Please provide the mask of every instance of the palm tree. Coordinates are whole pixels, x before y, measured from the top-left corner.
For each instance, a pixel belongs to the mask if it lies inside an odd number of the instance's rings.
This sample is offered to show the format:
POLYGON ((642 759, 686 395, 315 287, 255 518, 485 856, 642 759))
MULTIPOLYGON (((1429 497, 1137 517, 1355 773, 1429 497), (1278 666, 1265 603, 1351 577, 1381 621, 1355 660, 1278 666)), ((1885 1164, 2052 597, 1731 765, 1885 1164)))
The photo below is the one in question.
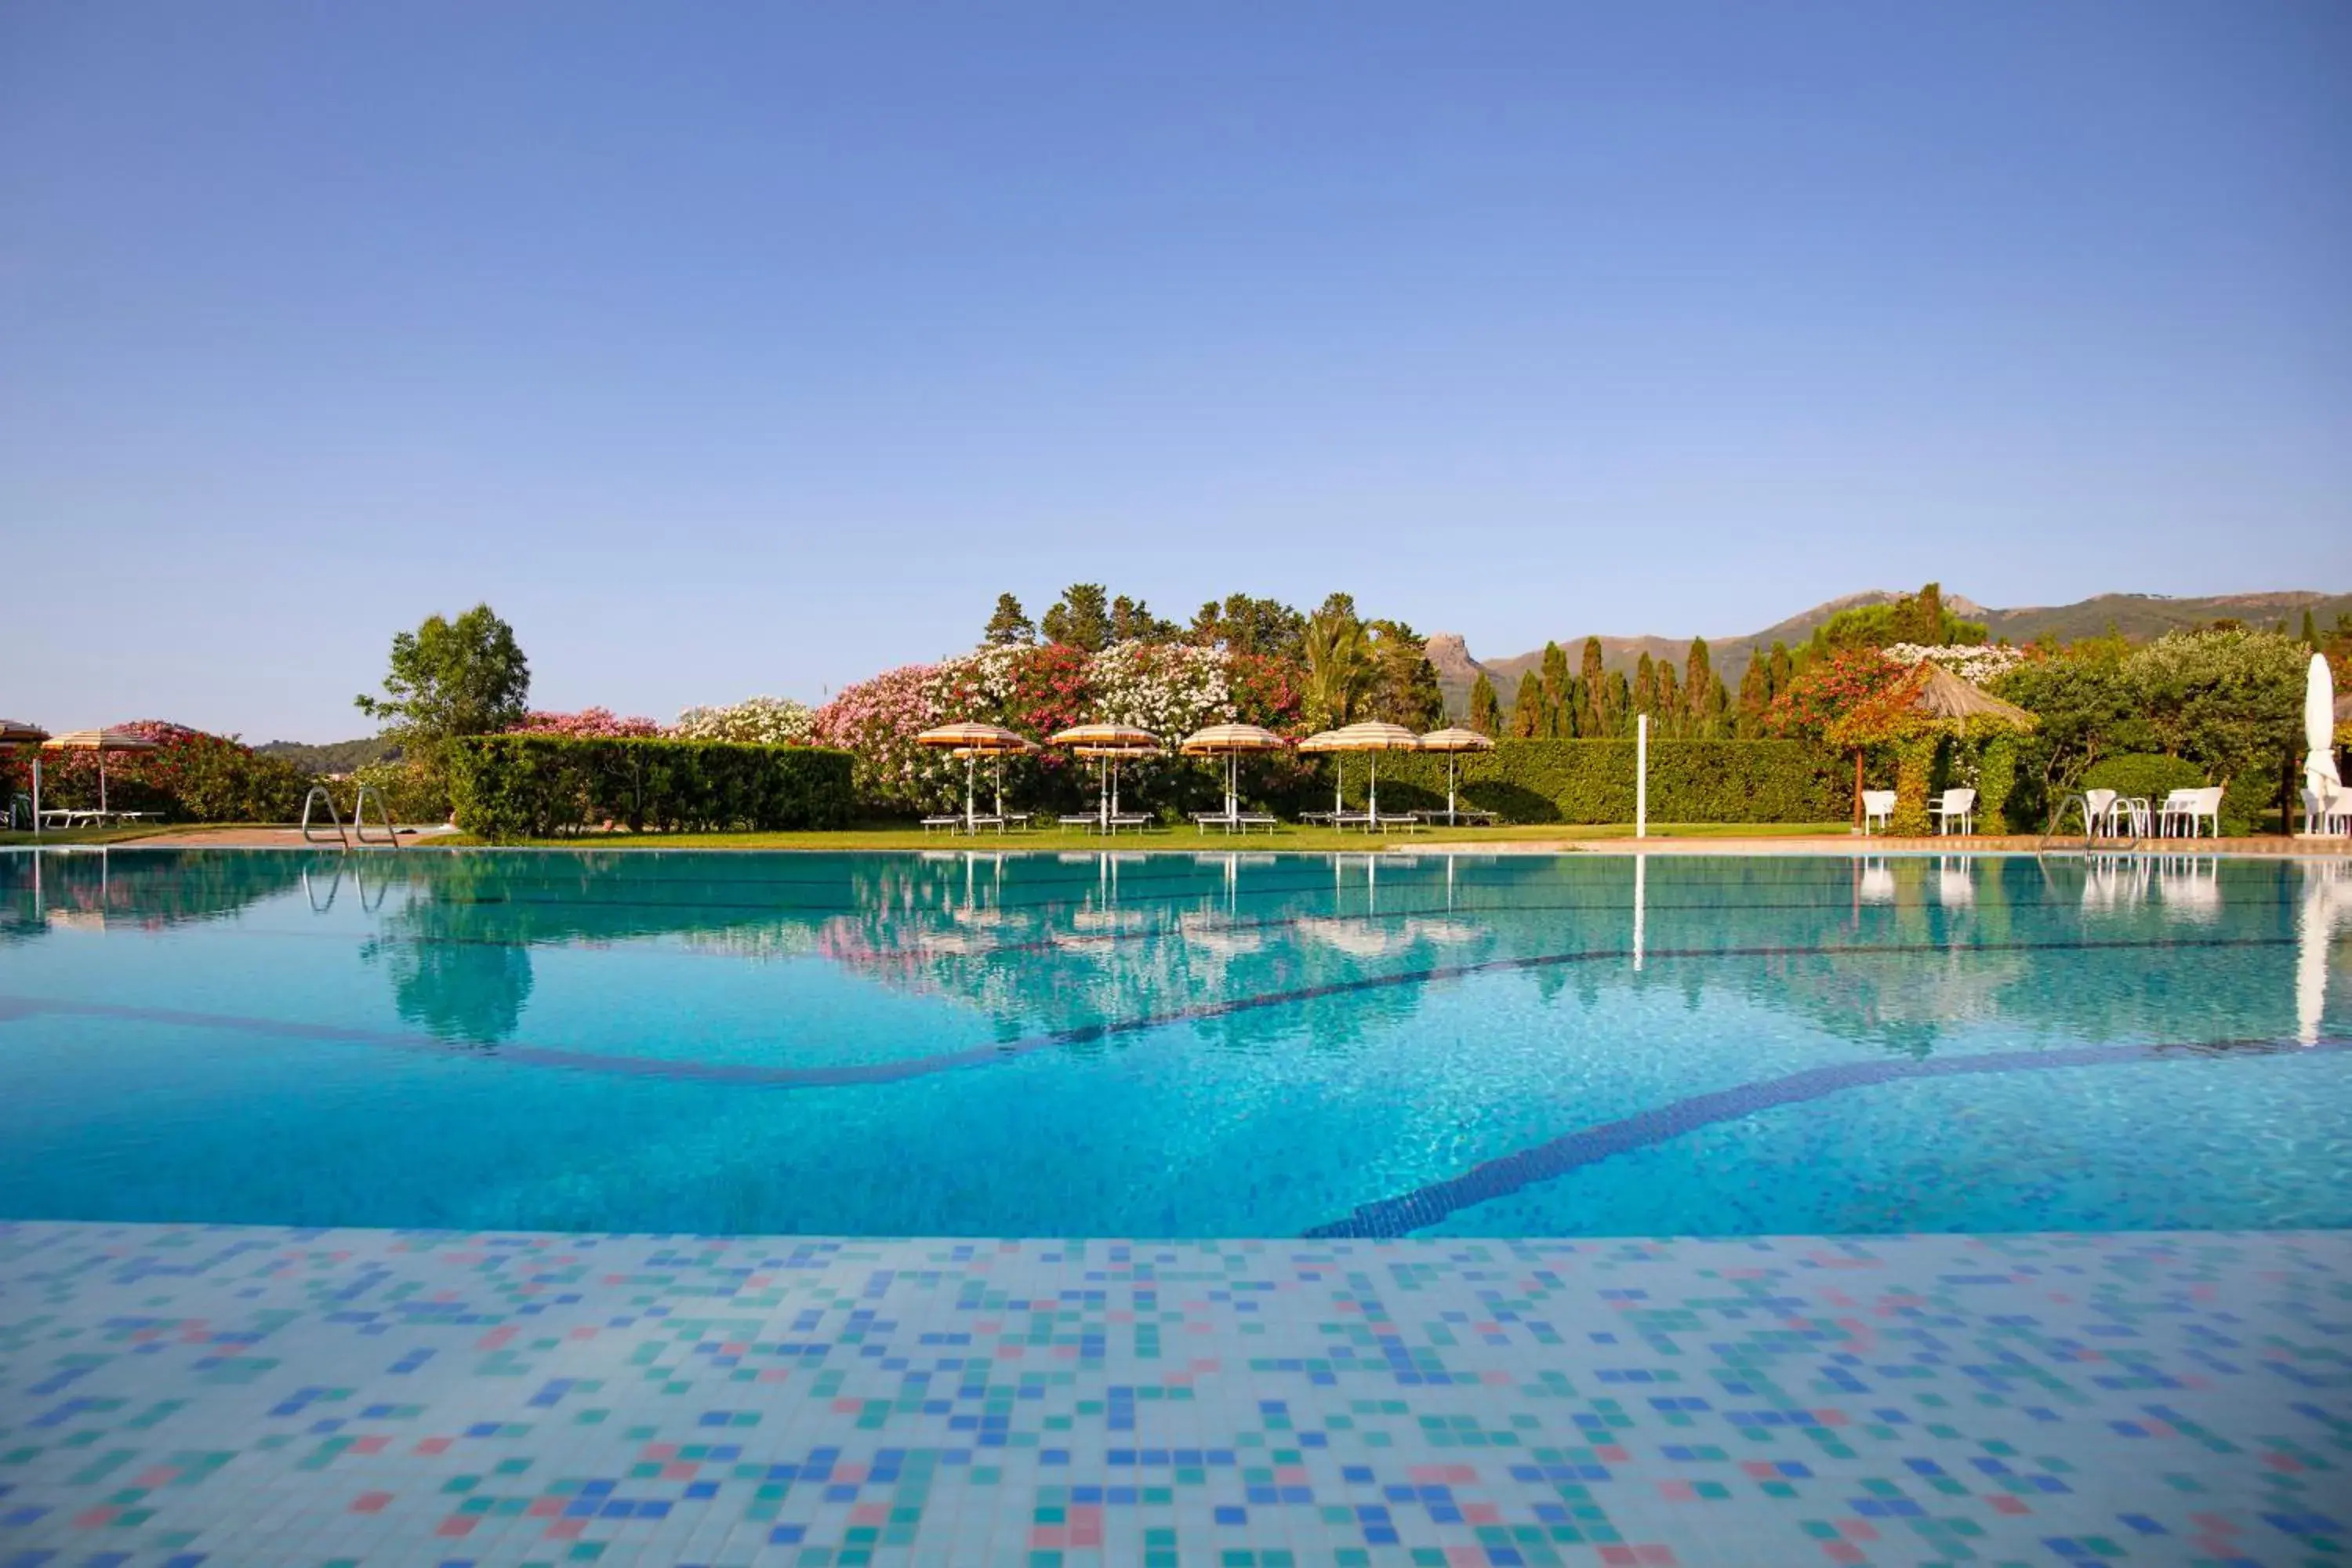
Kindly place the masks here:
POLYGON ((1349 722, 1375 672, 1370 640, 1361 621, 1347 609, 1328 603, 1309 616, 1303 641, 1307 669, 1304 695, 1308 721, 1318 728, 1337 727, 1349 722))

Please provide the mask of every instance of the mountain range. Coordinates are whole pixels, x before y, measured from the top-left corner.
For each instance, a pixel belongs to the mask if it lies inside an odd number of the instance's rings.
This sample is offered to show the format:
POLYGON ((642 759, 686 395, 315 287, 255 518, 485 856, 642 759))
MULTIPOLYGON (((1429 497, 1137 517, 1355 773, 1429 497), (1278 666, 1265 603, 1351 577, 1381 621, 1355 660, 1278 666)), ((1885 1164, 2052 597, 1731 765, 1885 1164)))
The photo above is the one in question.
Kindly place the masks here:
MULTIPOLYGON (((1985 623, 1990 638, 2021 644, 2044 637, 2069 639, 2116 632, 2137 641, 2226 617, 2265 627, 2284 619, 2294 630, 2307 607, 2322 627, 2332 625, 2336 616, 2352 612, 2352 594, 2280 591, 2196 597, 2109 593, 2066 605, 1990 608, 1957 595, 1945 595, 1945 606, 1969 619, 1985 623)), ((1712 664, 1729 684, 1736 686, 1751 656, 1779 641, 1794 647, 1839 611, 1852 606, 1893 603, 1901 594, 1874 588, 1832 599, 1753 633, 1706 638, 1712 664)), ((1461 634, 1439 633, 1428 638, 1428 649, 1450 712, 1465 711, 1468 692, 1483 668, 1507 709, 1521 674, 1540 665, 1542 649, 1483 661, 1474 658, 1461 634)), ((1606 668, 1631 671, 1643 654, 1684 664, 1691 638, 1641 635, 1600 637, 1606 668)), ((1580 666, 1587 633, 1557 638, 1573 667, 1580 666)))

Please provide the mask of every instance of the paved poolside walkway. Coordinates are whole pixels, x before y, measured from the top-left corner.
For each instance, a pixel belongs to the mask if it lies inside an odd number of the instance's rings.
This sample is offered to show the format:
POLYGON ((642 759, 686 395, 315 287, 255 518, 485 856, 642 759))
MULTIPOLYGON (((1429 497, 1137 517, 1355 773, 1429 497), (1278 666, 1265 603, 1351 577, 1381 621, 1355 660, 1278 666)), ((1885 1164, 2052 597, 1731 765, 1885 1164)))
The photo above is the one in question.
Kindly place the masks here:
POLYGON ((1676 1241, 1133 1244, 498 1236, 34 1223, 0 1226, 0 1563, 2261 1563, 2339 1561, 2352 1542, 2352 1233, 1676 1241))

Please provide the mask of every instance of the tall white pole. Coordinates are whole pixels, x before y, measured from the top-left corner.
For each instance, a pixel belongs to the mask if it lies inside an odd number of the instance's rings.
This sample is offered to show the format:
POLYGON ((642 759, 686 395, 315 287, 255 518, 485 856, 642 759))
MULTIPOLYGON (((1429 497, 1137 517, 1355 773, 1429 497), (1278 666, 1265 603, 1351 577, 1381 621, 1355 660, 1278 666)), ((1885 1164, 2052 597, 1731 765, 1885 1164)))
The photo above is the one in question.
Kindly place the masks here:
POLYGON ((1636 838, 1646 837, 1646 767, 1649 714, 1643 713, 1637 716, 1637 784, 1636 805, 1636 838))

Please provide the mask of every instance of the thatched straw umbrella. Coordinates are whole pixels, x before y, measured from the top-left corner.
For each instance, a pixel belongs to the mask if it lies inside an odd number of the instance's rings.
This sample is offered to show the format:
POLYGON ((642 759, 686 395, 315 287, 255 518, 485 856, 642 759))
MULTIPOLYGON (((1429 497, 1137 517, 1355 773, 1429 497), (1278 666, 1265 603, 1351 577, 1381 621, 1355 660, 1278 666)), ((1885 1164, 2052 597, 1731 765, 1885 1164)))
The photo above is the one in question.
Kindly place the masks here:
POLYGON ((1228 762, 1225 814, 1228 820, 1238 817, 1237 764, 1241 755, 1286 750, 1291 743, 1276 733, 1255 725, 1231 723, 1209 726, 1184 738, 1180 744, 1180 753, 1189 756, 1223 756, 1228 762))
POLYGON ((1495 746, 1493 739, 1477 731, 1453 726, 1425 734, 1420 738, 1420 750, 1445 753, 1448 758, 1448 825, 1456 824, 1456 792, 1458 756, 1465 752, 1491 752, 1495 746))
POLYGON ((1964 727, 1969 721, 1990 721, 2010 727, 2031 729, 2039 722, 2032 712, 1990 693, 1936 664, 1925 664, 1926 677, 1910 704, 1914 710, 1935 718, 1955 721, 1964 727))
MULTIPOLYGON (((964 830, 976 833, 975 780, 976 760, 981 754, 1001 759, 1003 754, 1021 754, 1034 749, 1034 744, 1015 732, 998 726, 978 722, 959 722, 923 731, 916 737, 917 743, 932 749, 948 750, 967 761, 967 795, 964 830)), ((1001 761, 997 776, 997 816, 1002 816, 1001 761)))

